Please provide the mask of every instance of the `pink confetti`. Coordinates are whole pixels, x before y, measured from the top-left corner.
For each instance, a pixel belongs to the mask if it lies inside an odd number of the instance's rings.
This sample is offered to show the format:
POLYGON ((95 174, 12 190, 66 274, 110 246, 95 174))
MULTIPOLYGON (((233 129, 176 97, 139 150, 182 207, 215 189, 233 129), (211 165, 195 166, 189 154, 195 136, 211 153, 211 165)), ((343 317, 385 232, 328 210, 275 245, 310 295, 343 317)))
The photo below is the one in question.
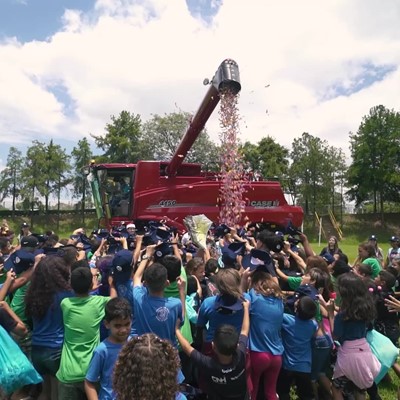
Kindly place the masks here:
POLYGON ((222 130, 220 134, 221 144, 221 166, 220 177, 221 181, 220 194, 222 204, 220 212, 220 222, 230 226, 234 226, 240 222, 242 213, 245 207, 245 203, 243 196, 245 190, 243 181, 244 173, 243 158, 239 151, 239 143, 238 139, 239 127, 238 96, 232 92, 227 88, 220 94, 221 100, 221 106, 219 112, 220 126, 222 130))

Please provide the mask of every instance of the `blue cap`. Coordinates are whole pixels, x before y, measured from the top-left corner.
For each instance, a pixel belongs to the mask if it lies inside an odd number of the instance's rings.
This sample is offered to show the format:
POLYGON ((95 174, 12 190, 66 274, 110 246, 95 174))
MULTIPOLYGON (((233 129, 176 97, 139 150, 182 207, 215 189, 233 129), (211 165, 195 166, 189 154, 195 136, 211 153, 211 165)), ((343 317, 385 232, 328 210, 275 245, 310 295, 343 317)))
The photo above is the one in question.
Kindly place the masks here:
POLYGON ((335 258, 329 253, 324 253, 322 256, 322 257, 328 264, 328 265, 332 264, 335 260, 335 258))
POLYGON ((238 255, 242 255, 245 247, 245 242, 234 242, 221 248, 222 256, 222 261, 225 267, 234 265, 236 263, 237 257, 238 255))
POLYGON ((156 246, 154 256, 155 259, 160 259, 167 255, 169 255, 173 254, 173 249, 171 244, 166 242, 164 242, 156 246))
POLYGON ((114 257, 112 261, 111 274, 114 280, 118 283, 124 282, 130 279, 132 272, 132 265, 133 253, 128 250, 124 249, 117 252, 114 257))
POLYGON ((214 233, 215 237, 222 237, 231 232, 230 228, 225 224, 221 224, 215 228, 215 232, 214 233))
POLYGON ((17 275, 25 271, 34 265, 35 259, 34 254, 30 252, 20 249, 11 254, 4 264, 4 268, 8 271, 12 268, 17 275))
POLYGON ((107 238, 109 235, 110 234, 108 230, 103 228, 95 230, 91 233, 95 236, 99 238, 107 238))
POLYGON ((245 255, 242 260, 242 266, 245 268, 250 268, 251 271, 258 269, 266 269, 265 267, 269 264, 271 264, 272 259, 269 253, 265 251, 256 249, 252 249, 250 253, 250 254, 245 255))

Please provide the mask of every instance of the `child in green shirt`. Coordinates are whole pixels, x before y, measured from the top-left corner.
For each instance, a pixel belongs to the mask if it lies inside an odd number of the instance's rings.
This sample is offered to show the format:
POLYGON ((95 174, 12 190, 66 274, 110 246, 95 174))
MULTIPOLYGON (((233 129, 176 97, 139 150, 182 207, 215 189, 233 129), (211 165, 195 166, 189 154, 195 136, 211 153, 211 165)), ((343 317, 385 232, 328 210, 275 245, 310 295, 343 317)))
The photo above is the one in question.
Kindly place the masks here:
MULTIPOLYGON (((93 352, 100 342, 100 334, 99 330, 100 324, 104 317, 104 307, 111 297, 94 296, 90 296, 89 293, 93 287, 93 277, 89 268, 84 267, 80 267, 71 272, 71 286, 75 293, 75 297, 66 298, 61 302, 64 324, 64 341, 61 358, 60 367, 56 375, 59 381, 59 400, 73 400, 85 398, 84 380, 86 375, 93 352)), ((111 282, 110 291, 110 296, 116 298, 116 292, 111 282)))

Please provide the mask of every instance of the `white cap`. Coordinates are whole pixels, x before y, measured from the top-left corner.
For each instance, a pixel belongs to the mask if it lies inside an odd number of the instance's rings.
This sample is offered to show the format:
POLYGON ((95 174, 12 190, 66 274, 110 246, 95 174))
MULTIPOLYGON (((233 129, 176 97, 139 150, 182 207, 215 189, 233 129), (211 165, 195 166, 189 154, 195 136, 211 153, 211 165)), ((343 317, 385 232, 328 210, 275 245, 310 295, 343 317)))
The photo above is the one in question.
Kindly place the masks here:
POLYGON ((130 223, 126 226, 127 229, 131 228, 135 229, 136 228, 135 225, 136 224, 130 223))

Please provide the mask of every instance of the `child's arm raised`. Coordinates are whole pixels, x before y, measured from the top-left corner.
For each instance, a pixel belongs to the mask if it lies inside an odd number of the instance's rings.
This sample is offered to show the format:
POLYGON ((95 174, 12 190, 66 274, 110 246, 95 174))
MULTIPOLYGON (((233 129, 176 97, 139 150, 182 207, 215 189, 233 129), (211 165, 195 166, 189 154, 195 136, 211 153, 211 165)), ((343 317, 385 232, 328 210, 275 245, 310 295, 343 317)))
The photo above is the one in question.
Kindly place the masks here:
POLYGON ((181 276, 177 278, 177 284, 179 291, 179 295, 182 305, 182 315, 183 321, 186 317, 186 282, 181 276))
POLYGON ((178 320, 175 333, 179 343, 182 349, 186 355, 190 356, 193 351, 195 350, 186 339, 182 334, 180 330, 180 321, 178 320))
POLYGON ((7 295, 10 288, 13 282, 16 278, 16 276, 12 268, 7 272, 6 277, 6 279, 3 285, 0 290, 0 301, 4 300, 7 295))
POLYGON ((142 259, 134 275, 133 279, 133 283, 134 287, 137 286, 141 286, 142 284, 142 280, 145 268, 148 266, 153 257, 155 250, 156 245, 149 245, 151 246, 147 246, 145 255, 142 259))
POLYGON ((243 306, 244 312, 243 317, 242 328, 240 334, 246 336, 248 336, 249 333, 250 323, 249 311, 250 303, 247 299, 243 302, 243 306))

